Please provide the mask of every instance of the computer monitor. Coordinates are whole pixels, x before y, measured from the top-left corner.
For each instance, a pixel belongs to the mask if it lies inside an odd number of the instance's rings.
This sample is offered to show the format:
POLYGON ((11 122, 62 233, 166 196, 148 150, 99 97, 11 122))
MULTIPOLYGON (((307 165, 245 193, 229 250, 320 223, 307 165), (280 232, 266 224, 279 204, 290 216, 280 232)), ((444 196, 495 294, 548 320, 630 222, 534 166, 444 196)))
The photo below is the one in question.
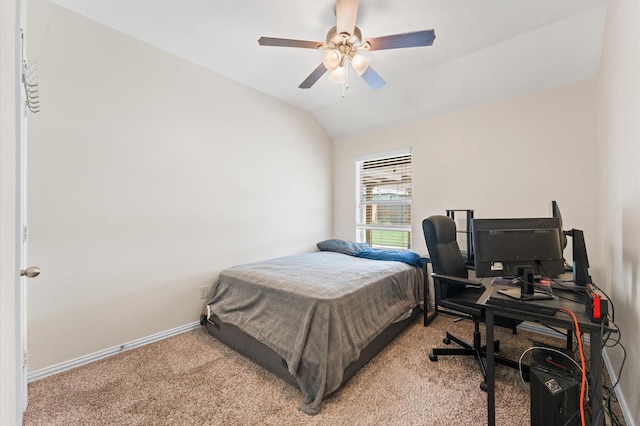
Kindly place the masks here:
POLYGON ((562 254, 562 231, 559 217, 551 218, 518 218, 496 219, 474 219, 472 225, 475 259, 475 277, 513 277, 515 281, 521 285, 522 299, 529 295, 533 298, 534 290, 533 283, 537 277, 561 275, 564 271, 564 260, 562 254))
MULTIPOLYGON (((551 203, 552 217, 559 218, 560 228, 563 229, 563 226, 562 215, 557 202, 554 199, 551 203)), ((567 245, 567 241, 566 232, 563 231, 562 236, 562 245, 563 251, 567 245)))
POLYGON ((592 279, 589 273, 589 263, 583 230, 573 229, 567 234, 572 237, 573 259, 573 281, 576 285, 583 286, 592 283, 592 279))
MULTIPOLYGON (((579 286, 584 286, 592 282, 592 279, 589 273, 589 264, 585 240, 583 231, 578 229, 572 229, 568 231, 563 231, 563 248, 565 248, 567 244, 567 236, 571 237, 572 241, 572 249, 573 267, 567 270, 573 271, 573 282, 579 286)), ((562 229, 562 216, 557 202, 555 200, 551 202, 552 217, 560 219, 560 226, 562 229)))

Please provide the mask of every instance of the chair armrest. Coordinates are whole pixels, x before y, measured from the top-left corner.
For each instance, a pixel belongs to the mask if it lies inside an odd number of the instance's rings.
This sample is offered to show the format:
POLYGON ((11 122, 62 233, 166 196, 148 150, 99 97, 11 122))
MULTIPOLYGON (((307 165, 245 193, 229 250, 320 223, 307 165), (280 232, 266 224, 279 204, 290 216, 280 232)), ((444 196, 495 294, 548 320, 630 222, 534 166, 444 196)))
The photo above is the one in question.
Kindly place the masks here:
POLYGON ((483 284, 481 282, 460 277, 433 273, 430 275, 435 279, 441 279, 458 283, 474 287, 483 287, 483 284))

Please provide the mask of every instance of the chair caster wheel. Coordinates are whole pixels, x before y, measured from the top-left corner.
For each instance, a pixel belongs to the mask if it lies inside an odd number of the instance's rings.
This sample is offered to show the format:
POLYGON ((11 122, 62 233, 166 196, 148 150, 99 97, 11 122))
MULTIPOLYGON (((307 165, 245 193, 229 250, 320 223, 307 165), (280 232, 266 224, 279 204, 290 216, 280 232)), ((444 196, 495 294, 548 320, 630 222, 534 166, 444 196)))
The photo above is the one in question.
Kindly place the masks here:
POLYGON ((487 392, 487 386, 486 382, 481 382, 480 385, 480 389, 485 392, 487 392))
POLYGON ((448 337, 444 337, 446 338, 443 338, 443 343, 448 345, 452 342, 451 341, 448 337))
POLYGON ((430 361, 435 362, 439 361, 438 360, 438 356, 433 354, 430 354, 429 357, 430 361))

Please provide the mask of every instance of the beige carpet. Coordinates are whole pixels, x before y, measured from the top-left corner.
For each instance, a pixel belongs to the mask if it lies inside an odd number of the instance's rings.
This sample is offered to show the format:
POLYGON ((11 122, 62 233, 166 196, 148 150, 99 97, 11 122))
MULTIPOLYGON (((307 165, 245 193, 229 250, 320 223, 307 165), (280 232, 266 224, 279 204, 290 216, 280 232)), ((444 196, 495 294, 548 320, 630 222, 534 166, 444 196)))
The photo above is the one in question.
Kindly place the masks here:
MULTIPOLYGON (((231 425, 250 424, 273 425, 486 425, 486 393, 480 390, 481 374, 471 357, 442 357, 435 363, 429 361, 428 356, 433 346, 440 346, 446 329, 466 339, 471 335, 473 324, 469 321, 453 322, 452 316, 440 315, 429 327, 423 327, 421 317, 390 345, 349 381, 345 387, 323 402, 322 411, 314 417, 296 410, 301 396, 300 391, 218 342, 201 328, 29 384, 29 406, 25 415, 25 425, 231 425)), ((510 426, 529 425, 529 386, 521 382, 516 371, 497 366, 496 424, 510 426)), ((497 336, 501 341, 502 354, 516 360, 531 338, 562 346, 562 341, 522 331, 515 337, 508 330, 498 329, 497 336)))

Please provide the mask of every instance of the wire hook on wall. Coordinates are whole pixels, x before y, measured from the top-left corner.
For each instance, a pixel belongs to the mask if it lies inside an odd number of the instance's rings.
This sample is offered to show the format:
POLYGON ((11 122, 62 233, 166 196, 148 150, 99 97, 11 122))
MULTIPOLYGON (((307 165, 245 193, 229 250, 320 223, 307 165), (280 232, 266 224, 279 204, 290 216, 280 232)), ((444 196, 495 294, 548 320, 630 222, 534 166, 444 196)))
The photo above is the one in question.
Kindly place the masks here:
POLYGON ((21 50, 22 68, 21 79, 25 92, 25 106, 24 115, 26 116, 28 111, 35 113, 40 112, 39 88, 37 64, 34 62, 30 64, 27 63, 25 53, 25 39, 23 30, 21 28, 20 32, 21 50))
POLYGON ((26 110, 35 113, 40 112, 39 89, 37 63, 31 63, 29 66, 23 59, 22 76, 22 81, 25 91, 25 102, 26 110))

